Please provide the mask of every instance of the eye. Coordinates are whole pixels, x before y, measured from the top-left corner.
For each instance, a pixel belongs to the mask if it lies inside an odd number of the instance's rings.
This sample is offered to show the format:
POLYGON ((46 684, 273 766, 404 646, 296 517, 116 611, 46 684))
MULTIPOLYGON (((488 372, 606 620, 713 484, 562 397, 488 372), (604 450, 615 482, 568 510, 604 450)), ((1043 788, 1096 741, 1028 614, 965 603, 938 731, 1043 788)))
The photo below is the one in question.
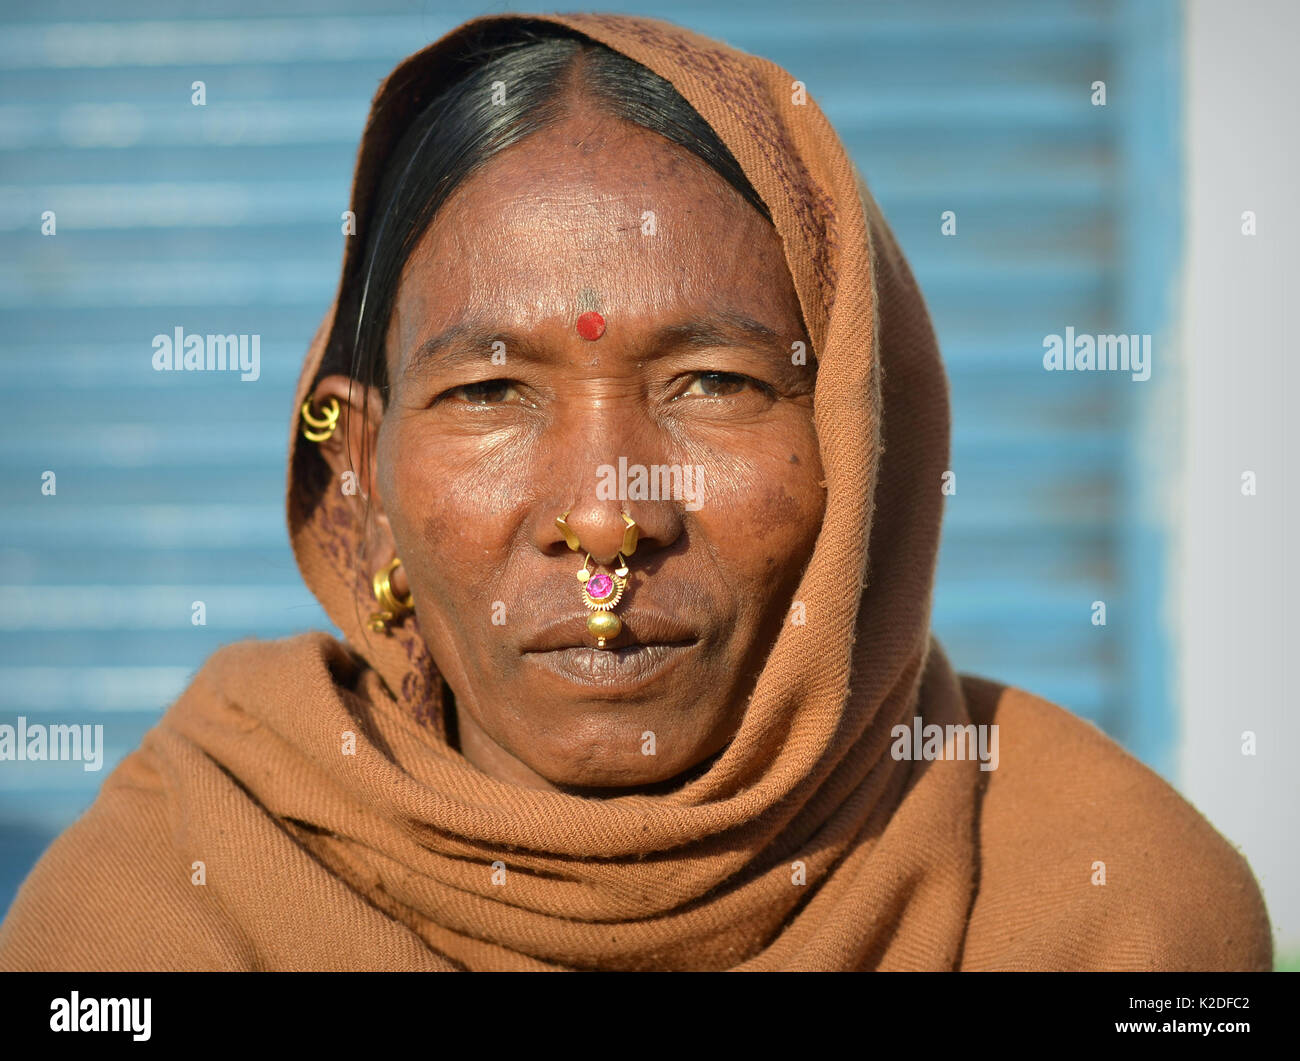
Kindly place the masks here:
POLYGON ((710 397, 722 397, 739 393, 750 388, 766 393, 770 390, 766 385, 750 377, 737 373, 710 371, 697 373, 694 379, 679 397, 688 395, 710 397))
POLYGON ((486 405, 503 404, 513 396, 515 400, 521 400, 512 380, 505 379, 492 379, 451 388, 442 395, 439 400, 457 399, 466 404, 477 405, 486 405))

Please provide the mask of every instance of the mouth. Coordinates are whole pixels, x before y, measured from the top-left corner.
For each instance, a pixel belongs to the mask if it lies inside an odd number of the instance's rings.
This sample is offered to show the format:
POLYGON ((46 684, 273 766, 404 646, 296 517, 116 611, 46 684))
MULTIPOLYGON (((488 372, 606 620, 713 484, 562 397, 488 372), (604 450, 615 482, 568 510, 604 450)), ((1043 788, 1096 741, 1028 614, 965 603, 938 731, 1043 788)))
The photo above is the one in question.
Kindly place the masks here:
POLYGON ((657 679, 682 660, 700 642, 697 634, 677 620, 660 614, 633 610, 622 616, 624 623, 622 631, 603 648, 596 648, 586 628, 588 613, 572 615, 558 619, 522 647, 523 657, 571 683, 601 690, 627 692, 657 679))
POLYGON ((612 691, 629 692, 654 680, 681 661, 697 642, 693 640, 688 642, 635 644, 615 648, 573 647, 525 653, 525 657, 558 676, 576 684, 612 691))

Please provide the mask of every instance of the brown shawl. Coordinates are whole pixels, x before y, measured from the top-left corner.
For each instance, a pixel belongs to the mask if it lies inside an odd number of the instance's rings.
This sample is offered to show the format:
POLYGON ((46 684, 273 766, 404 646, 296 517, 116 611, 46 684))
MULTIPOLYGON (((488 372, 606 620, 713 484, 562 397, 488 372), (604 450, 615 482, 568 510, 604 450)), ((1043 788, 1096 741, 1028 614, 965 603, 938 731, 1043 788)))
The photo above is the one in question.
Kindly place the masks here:
MULTIPOLYGON (((1028 694, 955 675, 928 629, 949 448, 946 378, 921 294, 876 206, 816 102, 792 103, 793 77, 773 64, 659 21, 604 15, 545 16, 622 52, 668 79, 718 132, 772 212, 819 362, 814 408, 827 486, 824 524, 795 598, 806 603, 807 624, 784 626, 735 738, 704 775, 667 795, 587 799, 505 785, 473 768, 444 738, 440 681, 412 618, 387 639, 362 627, 372 603, 355 527, 314 447, 299 438, 297 412, 328 350, 348 340, 332 306, 308 351, 293 404, 287 509, 292 543, 303 577, 347 638, 346 645, 322 633, 232 645, 215 654, 137 750, 111 775, 90 811, 56 841, 27 880, 0 932, 0 969, 784 970, 1268 968, 1272 957, 1267 915, 1246 862, 1172 789, 1091 726, 1028 694), (890 755, 891 728, 920 714, 927 723, 1000 725, 999 768, 985 773, 974 761, 899 762, 890 755), (345 733, 356 734, 356 755, 340 753, 345 733), (506 866, 506 884, 493 884, 494 862, 506 866)), ((361 145, 351 204, 363 233, 387 152, 477 34, 496 30, 518 16, 476 18, 399 65, 376 95, 361 145)), ((339 299, 354 291, 361 240, 348 239, 339 299)))

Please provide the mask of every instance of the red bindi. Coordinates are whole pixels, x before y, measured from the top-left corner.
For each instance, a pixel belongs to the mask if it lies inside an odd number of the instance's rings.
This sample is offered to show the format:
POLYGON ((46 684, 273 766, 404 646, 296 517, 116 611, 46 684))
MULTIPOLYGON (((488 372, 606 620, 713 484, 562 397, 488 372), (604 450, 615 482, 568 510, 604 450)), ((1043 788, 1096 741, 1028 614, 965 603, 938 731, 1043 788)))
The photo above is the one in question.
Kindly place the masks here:
POLYGON ((576 328, 580 336, 587 340, 598 340, 604 333, 606 325, 603 315, 593 310, 582 314, 577 318, 576 328))

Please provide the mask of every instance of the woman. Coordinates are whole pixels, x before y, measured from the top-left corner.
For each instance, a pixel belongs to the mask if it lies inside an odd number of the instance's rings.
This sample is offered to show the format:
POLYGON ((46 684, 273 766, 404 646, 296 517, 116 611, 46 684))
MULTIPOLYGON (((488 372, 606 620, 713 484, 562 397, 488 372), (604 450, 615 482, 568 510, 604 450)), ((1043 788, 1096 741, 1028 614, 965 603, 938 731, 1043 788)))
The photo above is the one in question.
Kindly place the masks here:
POLYGON ((402 63, 378 92, 362 142, 340 293, 308 353, 296 397, 288 497, 290 537, 303 575, 347 640, 316 634, 222 649, 33 871, 0 931, 0 967, 8 969, 819 969, 1266 969, 1272 960, 1268 919, 1246 862, 1166 784, 1092 727, 1026 693, 954 674, 928 629, 948 448, 946 381, 921 295, 876 207, 818 108, 778 67, 657 21, 584 15, 478 18, 402 63))

